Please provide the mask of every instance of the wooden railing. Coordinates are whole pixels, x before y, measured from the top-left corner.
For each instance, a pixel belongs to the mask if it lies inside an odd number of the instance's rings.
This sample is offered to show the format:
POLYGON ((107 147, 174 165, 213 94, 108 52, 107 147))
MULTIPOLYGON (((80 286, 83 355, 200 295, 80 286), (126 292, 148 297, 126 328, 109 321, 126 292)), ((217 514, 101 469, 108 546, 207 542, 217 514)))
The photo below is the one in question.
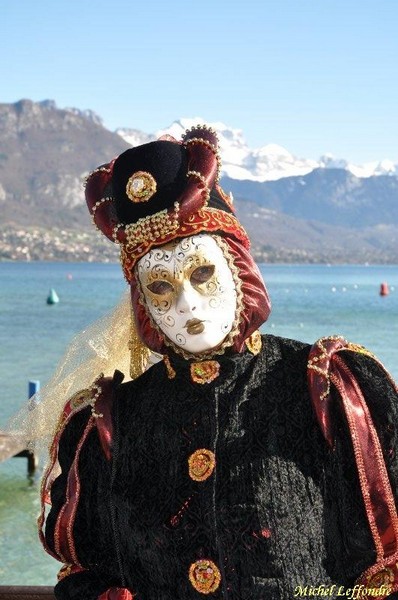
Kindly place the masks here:
POLYGON ((26 449, 27 443, 23 437, 15 434, 14 435, 0 431, 0 463, 12 457, 22 457, 27 458, 27 473, 29 478, 33 478, 38 465, 38 461, 36 455, 30 450, 26 449))
MULTIPOLYGON (((0 462, 12 457, 22 457, 27 458, 28 475, 29 479, 33 479, 38 465, 38 461, 37 457, 33 451, 27 449, 28 445, 28 441, 24 436, 17 433, 6 433, 0 430, 0 462)), ((36 381, 30 380, 28 384, 28 399, 33 403, 32 407, 36 405, 38 396, 37 395, 40 389, 40 382, 36 381)))
POLYGON ((56 600, 53 591, 53 587, 41 586, 0 586, 0 600, 56 600))

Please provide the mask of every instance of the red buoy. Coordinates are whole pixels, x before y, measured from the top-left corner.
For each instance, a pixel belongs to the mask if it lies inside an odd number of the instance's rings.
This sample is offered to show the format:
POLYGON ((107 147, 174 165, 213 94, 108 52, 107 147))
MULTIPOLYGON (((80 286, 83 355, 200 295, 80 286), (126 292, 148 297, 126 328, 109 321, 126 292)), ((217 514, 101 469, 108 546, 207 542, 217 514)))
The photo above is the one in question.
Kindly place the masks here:
POLYGON ((386 296, 389 294, 389 290, 388 285, 386 282, 382 282, 380 286, 380 296, 386 296))

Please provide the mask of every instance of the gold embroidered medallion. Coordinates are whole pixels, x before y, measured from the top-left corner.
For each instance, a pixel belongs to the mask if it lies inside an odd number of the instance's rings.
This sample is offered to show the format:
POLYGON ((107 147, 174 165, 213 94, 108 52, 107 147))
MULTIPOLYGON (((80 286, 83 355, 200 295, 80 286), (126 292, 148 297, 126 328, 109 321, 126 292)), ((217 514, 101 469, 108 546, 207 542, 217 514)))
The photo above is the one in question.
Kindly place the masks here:
POLYGON ((157 185, 155 180, 150 173, 143 171, 138 171, 132 174, 126 183, 126 194, 131 201, 135 203, 146 202, 156 193, 157 185))
POLYGON ((196 383, 205 384, 211 382, 219 376, 220 366, 218 362, 213 360, 204 361, 192 363, 190 367, 191 377, 192 381, 196 383))
POLYGON ((215 592, 219 587, 221 579, 221 575, 219 570, 215 563, 207 559, 201 559, 191 564, 189 571, 189 580, 196 591, 203 594, 209 594, 215 592))
POLYGON ((216 462, 214 453, 207 449, 199 449, 194 452, 188 459, 189 471, 189 476, 195 481, 205 481, 209 477, 210 477, 214 470, 216 462))

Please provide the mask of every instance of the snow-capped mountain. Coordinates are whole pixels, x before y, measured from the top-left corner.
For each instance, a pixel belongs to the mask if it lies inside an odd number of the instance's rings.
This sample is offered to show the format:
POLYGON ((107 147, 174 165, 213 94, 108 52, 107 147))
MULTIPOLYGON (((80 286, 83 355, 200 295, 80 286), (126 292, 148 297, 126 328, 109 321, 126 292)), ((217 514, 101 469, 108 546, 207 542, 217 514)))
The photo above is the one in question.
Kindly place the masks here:
POLYGON ((393 161, 386 159, 379 161, 373 161, 359 165, 354 165, 343 159, 337 159, 330 154, 327 154, 320 157, 318 166, 322 168, 333 168, 344 169, 350 172, 357 177, 361 178, 382 175, 394 175, 398 176, 398 164, 394 164, 393 161))
MULTIPOLYGON (((218 131, 223 149, 224 167, 223 188, 234 195, 237 212, 252 241, 252 251, 259 261, 325 261, 398 263, 398 177, 357 177, 349 171, 350 165, 326 154, 317 161, 299 160, 282 147, 270 144, 258 149, 249 149, 241 130, 232 129, 221 123, 212 123, 218 131), (298 177, 285 177, 300 172, 298 177)), ((82 184, 87 173, 125 151, 129 146, 143 143, 167 133, 179 138, 184 130, 198 123, 200 119, 178 120, 168 128, 151 135, 135 130, 111 132, 101 124, 101 120, 95 113, 73 109, 58 109, 54 101, 35 102, 25 99, 12 104, 0 104, 0 163, 4 164, 0 172, 0 259, 25 260, 117 260, 114 245, 99 236, 92 226, 85 205, 82 184)), ((368 166, 365 175, 395 171, 396 165, 385 161, 368 166)))
MULTIPOLYGON (((319 160, 300 158, 295 156, 282 146, 271 143, 256 149, 250 148, 245 139, 242 130, 231 128, 221 122, 207 123, 217 131, 220 143, 222 158, 222 174, 233 179, 242 180, 248 180, 260 182, 276 180, 286 177, 305 175, 318 168, 335 169, 344 169, 361 178, 379 175, 393 175, 398 176, 398 165, 389 160, 375 161, 360 165, 354 165, 343 159, 338 159, 329 154, 322 155, 319 160)), ((174 122, 168 127, 158 131, 153 135, 144 133, 134 129, 119 129, 115 132, 133 146, 147 142, 167 134, 179 139, 186 130, 197 124, 205 124, 204 120, 199 117, 196 118, 183 118, 174 122)))
POLYGON ((155 140, 159 136, 155 135, 147 134, 139 130, 135 129, 123 128, 119 128, 115 132, 127 142, 132 147, 136 146, 155 140))

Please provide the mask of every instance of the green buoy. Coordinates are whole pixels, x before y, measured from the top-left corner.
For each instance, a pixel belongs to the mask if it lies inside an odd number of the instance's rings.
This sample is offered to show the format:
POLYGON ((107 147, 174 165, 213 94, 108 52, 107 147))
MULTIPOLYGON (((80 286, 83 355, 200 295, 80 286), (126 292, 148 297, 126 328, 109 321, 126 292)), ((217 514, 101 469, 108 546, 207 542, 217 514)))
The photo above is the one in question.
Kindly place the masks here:
POLYGON ((56 292, 52 287, 49 292, 49 294, 47 298, 47 304, 52 305, 56 304, 59 302, 59 298, 56 292))

